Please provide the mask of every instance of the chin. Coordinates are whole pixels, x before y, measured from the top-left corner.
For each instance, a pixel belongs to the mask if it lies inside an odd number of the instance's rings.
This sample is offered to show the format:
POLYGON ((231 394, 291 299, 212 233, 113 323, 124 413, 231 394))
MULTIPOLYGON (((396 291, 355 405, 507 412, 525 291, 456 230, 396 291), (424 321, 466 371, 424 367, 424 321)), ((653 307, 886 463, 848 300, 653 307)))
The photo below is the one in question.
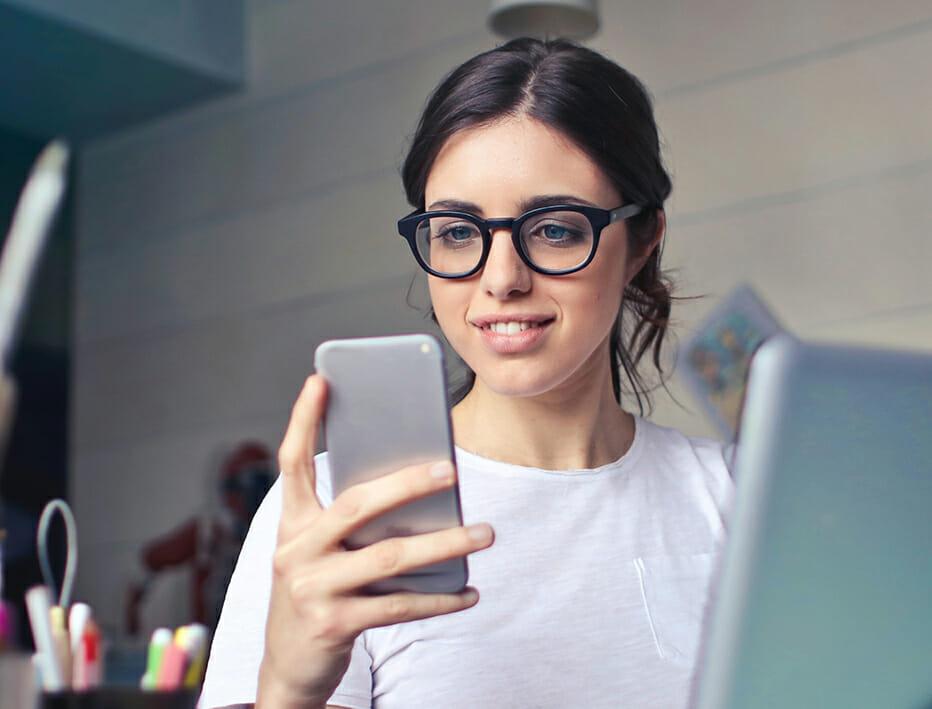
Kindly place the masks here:
POLYGON ((610 367, 607 347, 585 358, 585 353, 571 351, 570 356, 560 356, 561 353, 547 353, 539 352, 529 357, 517 357, 504 361, 490 361, 482 357, 470 358, 465 360, 475 374, 478 382, 492 393, 505 397, 530 398, 552 393, 588 390, 589 384, 596 383, 600 385, 608 381, 605 376, 610 367))
POLYGON ((476 372, 477 379, 488 390, 500 396, 522 398, 534 397, 552 391, 558 387, 560 383, 552 374, 548 376, 544 373, 535 374, 528 372, 525 366, 520 372, 496 371, 492 377, 483 377, 480 371, 476 372))

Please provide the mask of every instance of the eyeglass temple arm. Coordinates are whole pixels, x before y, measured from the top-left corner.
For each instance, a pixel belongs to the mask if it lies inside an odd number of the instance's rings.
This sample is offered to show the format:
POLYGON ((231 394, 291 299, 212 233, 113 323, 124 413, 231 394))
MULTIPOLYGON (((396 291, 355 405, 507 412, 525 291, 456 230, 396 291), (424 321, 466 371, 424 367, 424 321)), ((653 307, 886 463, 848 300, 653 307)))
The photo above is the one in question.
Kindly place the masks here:
POLYGON ((628 204, 610 211, 609 216, 609 223, 612 223, 630 218, 642 212, 644 208, 636 204, 628 204))

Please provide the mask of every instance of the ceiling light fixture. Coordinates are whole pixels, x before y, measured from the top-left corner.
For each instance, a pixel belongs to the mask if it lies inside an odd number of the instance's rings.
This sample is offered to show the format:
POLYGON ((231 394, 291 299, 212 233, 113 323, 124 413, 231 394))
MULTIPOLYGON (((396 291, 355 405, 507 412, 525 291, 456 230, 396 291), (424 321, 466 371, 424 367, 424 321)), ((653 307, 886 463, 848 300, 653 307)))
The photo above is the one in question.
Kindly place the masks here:
POLYGON ((595 34, 599 27, 597 0, 543 0, 539 1, 521 0, 492 0, 487 26, 495 33, 508 39, 523 36, 543 38, 564 37, 577 40, 588 38, 595 34))

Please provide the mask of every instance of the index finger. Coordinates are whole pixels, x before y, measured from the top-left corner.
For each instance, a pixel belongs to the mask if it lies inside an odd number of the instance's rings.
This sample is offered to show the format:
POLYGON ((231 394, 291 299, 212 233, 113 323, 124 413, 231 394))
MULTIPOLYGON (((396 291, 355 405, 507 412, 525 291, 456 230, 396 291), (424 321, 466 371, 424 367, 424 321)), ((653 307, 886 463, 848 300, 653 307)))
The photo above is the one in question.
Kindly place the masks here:
POLYGON ((283 483, 283 497, 280 533, 289 537, 322 510, 315 491, 316 480, 313 458, 319 425, 326 406, 326 381, 320 376, 315 374, 307 378, 292 410, 291 417, 279 450, 279 461, 283 483))

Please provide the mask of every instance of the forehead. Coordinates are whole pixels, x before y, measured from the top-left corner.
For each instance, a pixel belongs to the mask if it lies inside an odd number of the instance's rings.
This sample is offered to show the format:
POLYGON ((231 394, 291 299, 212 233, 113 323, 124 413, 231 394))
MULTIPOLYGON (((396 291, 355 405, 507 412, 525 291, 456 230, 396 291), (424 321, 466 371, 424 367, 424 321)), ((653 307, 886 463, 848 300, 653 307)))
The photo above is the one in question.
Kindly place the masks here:
POLYGON ((620 203, 620 196, 599 166, 577 145, 564 134, 532 118, 522 117, 504 119, 485 125, 471 127, 455 133, 441 148, 429 172, 425 192, 427 204, 444 199, 465 199, 484 206, 501 204, 504 208, 538 195, 555 194, 573 195, 611 209, 620 203))

